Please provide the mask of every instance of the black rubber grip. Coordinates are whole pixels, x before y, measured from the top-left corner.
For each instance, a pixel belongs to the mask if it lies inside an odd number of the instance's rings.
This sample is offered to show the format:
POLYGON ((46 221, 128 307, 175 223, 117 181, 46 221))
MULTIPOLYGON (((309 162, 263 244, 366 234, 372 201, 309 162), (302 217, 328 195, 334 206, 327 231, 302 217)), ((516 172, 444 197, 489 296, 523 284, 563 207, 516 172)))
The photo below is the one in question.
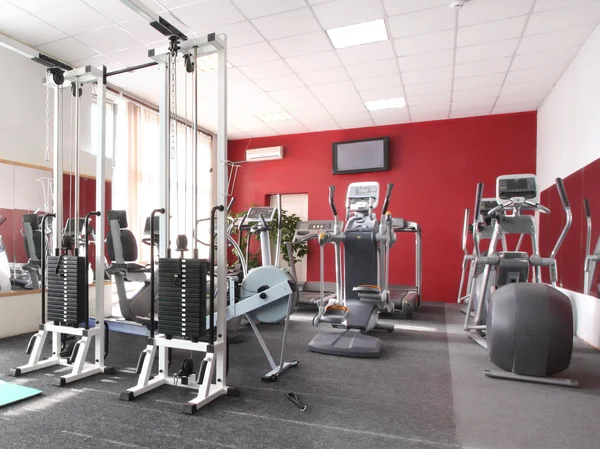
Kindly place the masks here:
POLYGON ((561 199, 562 204, 564 209, 568 209, 570 208, 570 204, 568 199, 562 178, 556 178, 555 182, 561 199))
POLYGON ((330 186, 329 189, 329 199, 330 207, 334 216, 337 216, 337 211, 334 202, 334 198, 335 186, 330 186))
POLYGON ((584 206, 586 217, 589 218, 591 217, 591 212, 589 204, 589 201, 586 197, 584 200, 584 206))
POLYGON ((476 197, 474 209, 474 220, 477 220, 480 214, 481 208, 481 200, 482 200, 484 184, 483 183, 479 183, 477 184, 476 197))
POLYGON ((387 185, 387 188, 384 203, 382 210, 382 214, 385 215, 387 211, 389 204, 389 202, 394 185, 394 184, 391 183, 387 185))

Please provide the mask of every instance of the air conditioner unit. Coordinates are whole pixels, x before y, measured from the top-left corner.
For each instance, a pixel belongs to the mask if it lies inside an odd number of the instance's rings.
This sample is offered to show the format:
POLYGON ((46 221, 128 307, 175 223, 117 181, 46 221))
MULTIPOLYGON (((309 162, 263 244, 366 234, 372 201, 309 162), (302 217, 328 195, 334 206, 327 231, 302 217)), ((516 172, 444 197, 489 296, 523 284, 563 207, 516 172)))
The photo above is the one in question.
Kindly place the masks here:
POLYGON ((246 153, 246 162, 253 162, 271 160, 276 160, 283 159, 283 146, 277 146, 271 147, 247 150, 246 153))

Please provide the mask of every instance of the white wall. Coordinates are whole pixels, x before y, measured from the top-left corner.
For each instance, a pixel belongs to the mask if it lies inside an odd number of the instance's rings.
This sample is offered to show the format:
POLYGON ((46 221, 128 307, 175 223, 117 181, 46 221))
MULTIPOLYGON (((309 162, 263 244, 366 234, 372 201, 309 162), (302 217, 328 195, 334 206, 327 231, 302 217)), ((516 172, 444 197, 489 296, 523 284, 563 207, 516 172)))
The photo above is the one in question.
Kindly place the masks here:
POLYGON ((553 184, 556 177, 565 177, 585 166, 600 157, 600 26, 593 33, 538 111, 537 150, 537 173, 539 186, 542 191, 553 184))
MULTIPOLYGON (((0 118, 0 159, 42 166, 51 167, 52 162, 46 162, 44 158, 46 146, 46 88, 41 84, 46 72, 44 67, 20 55, 0 47, 0 118)), ((80 162, 81 175, 95 175, 95 157, 88 152, 91 144, 91 112, 92 94, 91 85, 84 88, 81 105, 80 140, 80 162)), ((65 90, 64 99, 64 151, 65 156, 64 169, 69 170, 71 139, 71 116, 72 95, 65 90)), ((52 153, 52 143, 53 103, 51 90, 50 95, 50 149, 52 153)), ((106 160, 106 177, 110 179, 112 162, 106 160)))

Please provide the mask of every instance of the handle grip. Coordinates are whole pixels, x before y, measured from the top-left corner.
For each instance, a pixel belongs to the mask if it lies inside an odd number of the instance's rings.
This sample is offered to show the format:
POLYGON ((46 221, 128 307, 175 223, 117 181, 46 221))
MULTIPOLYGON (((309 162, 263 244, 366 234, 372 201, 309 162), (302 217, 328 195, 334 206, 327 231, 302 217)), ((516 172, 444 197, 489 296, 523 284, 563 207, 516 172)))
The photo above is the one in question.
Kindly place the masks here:
POLYGON ((562 204, 564 209, 570 209, 570 205, 566 192, 562 178, 556 178, 555 182, 559 193, 562 204))
POLYGON ((390 183, 391 184, 387 184, 387 188, 384 203, 382 210, 382 215, 386 214, 388 208, 392 190, 394 186, 394 184, 390 183))
POLYGON ((584 205, 585 213, 587 218, 591 218, 591 212, 589 204, 589 201, 586 197, 584 200, 584 205))
POLYGON ((474 209, 474 220, 478 220, 481 210, 481 200, 482 200, 484 184, 482 183, 478 183, 477 186, 476 193, 476 197, 474 209))
POLYGON ((336 217, 338 216, 337 211, 334 202, 334 198, 335 186, 330 186, 329 189, 329 201, 330 207, 335 218, 336 217))

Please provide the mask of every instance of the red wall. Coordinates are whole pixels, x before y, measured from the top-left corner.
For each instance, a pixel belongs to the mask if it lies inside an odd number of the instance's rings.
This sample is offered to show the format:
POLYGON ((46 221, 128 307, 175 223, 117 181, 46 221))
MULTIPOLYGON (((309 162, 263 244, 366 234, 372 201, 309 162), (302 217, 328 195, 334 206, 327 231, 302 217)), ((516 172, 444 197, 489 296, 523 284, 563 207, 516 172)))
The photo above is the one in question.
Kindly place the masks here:
MULTIPOLYGON (((563 180, 570 203, 573 217, 573 222, 566 239, 557 256, 558 282, 560 286, 578 292, 583 292, 583 272, 585 259, 587 226, 583 203, 584 198, 589 198, 593 228, 591 248, 592 252, 600 235, 600 197, 597 193, 600 189, 600 158, 570 175, 563 180)), ((548 215, 542 215, 540 219, 540 250, 542 255, 548 256, 563 228, 565 223, 565 216, 556 186, 552 186, 543 192, 541 198, 542 203, 551 209, 552 213, 548 215)), ((600 266, 596 273, 592 294, 597 295, 596 285, 600 280, 600 266)), ((543 279, 548 280, 547 272, 543 279)))
MULTIPOLYGON (((15 209, 0 209, 0 215, 7 217, 6 221, 0 228, 0 234, 5 245, 8 257, 10 262, 26 263, 28 259, 27 257, 23 238, 20 233, 23 226, 22 215, 34 212, 29 210, 15 209)), ((89 212, 95 210, 95 202, 96 180, 88 178, 80 177, 80 215, 83 216, 89 212)), ((68 218, 74 215, 74 211, 69 211, 69 203, 71 186, 69 183, 69 174, 63 175, 63 202, 64 206, 63 215, 64 219, 63 228, 68 218)), ((106 211, 110 210, 111 206, 111 183, 106 181, 106 211)), ((92 245, 90 252, 90 258, 93 264, 94 249, 92 245)), ((95 216, 92 219, 92 226, 96 227, 95 222, 95 216)), ((105 226, 108 226, 108 220, 106 220, 105 226)))
MULTIPOLYGON (((427 301, 455 301, 459 281, 462 252, 460 241, 464 210, 474 202, 476 184, 483 181, 486 185, 485 196, 493 196, 496 176, 508 173, 534 173, 536 149, 536 112, 523 113, 388 126, 269 137, 229 142, 229 160, 245 160, 245 149, 282 145, 285 149, 284 160, 243 164, 239 171, 234 193, 236 200, 233 208, 238 212, 253 204, 268 204, 268 195, 276 193, 307 193, 309 197, 308 219, 332 219, 328 203, 328 187, 335 184, 337 209, 343 208, 346 189, 351 182, 378 180, 384 190, 387 183, 395 183, 389 210, 396 216, 420 223, 423 230, 423 298, 427 301), (383 172, 341 175, 332 175, 332 142, 378 137, 389 136, 391 140, 390 158, 391 170, 383 172)), ((390 284, 414 284, 414 241, 411 235, 399 235, 398 243, 391 250, 390 284)), ((318 280, 318 252, 313 250, 308 259, 308 280, 318 280)), ((333 262, 329 248, 326 271, 327 280, 334 280, 333 262)))

